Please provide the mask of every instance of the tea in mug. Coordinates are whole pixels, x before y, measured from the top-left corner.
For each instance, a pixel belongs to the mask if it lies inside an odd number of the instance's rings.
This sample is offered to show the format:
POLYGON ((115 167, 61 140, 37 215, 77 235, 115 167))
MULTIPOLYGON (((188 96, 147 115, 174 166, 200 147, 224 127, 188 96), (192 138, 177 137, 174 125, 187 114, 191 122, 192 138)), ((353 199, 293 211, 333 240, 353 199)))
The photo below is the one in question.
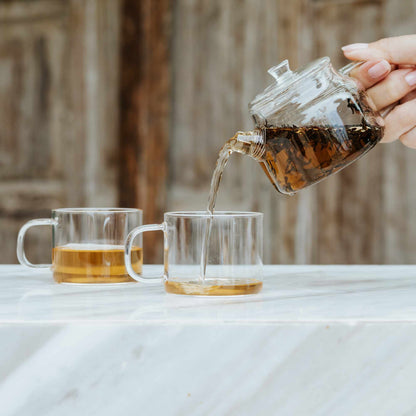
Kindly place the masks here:
MULTIPOLYGON (((223 278, 219 279, 211 278, 207 278, 201 275, 202 281, 185 281, 173 278, 170 280, 165 280, 165 289, 167 293, 177 294, 192 295, 223 296, 253 294, 258 293, 262 290, 263 282, 256 279, 249 280, 243 283, 230 283, 234 279, 230 278, 223 278)), ((168 274, 168 250, 164 249, 164 271, 166 277, 168 274)), ((204 232, 204 239, 208 238, 204 232)))
POLYGON ((240 282, 235 284, 228 283, 224 283, 224 277, 220 280, 210 279, 205 278, 203 282, 187 282, 171 280, 165 281, 165 288, 166 292, 175 294, 196 295, 219 296, 243 295, 259 293, 261 291, 263 283, 260 281, 254 279, 245 283, 240 282))
MULTIPOLYGON (((53 249, 52 259, 54 278, 57 283, 109 283, 132 282, 136 281, 128 275, 124 262, 124 246, 120 245, 96 244, 69 244, 62 246, 58 246, 53 249)), ((132 252, 132 267, 137 273, 141 273, 143 261, 142 254, 142 248, 138 247, 133 247, 132 252)))

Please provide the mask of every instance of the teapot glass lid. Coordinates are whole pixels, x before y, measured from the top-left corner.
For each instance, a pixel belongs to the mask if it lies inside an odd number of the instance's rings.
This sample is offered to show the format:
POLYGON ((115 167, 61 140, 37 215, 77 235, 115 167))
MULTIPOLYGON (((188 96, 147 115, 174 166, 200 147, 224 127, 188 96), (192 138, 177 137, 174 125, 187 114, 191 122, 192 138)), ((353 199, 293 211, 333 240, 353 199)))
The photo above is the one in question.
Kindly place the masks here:
POLYGON ((311 79, 315 82, 327 74, 327 69, 332 69, 329 57, 323 57, 293 71, 290 69, 288 60, 284 60, 279 64, 269 69, 268 73, 273 76, 275 82, 267 87, 264 91, 255 97, 249 106, 251 113, 260 115, 265 118, 270 114, 275 112, 277 108, 281 107, 296 93, 301 89, 305 89, 309 88, 311 79))

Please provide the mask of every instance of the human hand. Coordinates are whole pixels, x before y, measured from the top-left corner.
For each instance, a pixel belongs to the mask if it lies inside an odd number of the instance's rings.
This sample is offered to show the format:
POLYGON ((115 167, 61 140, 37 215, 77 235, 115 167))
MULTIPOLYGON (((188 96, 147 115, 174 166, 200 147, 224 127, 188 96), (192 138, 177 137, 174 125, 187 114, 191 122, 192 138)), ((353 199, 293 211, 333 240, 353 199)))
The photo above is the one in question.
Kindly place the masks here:
POLYGON ((385 131, 382 142, 390 142, 400 139, 403 144, 409 147, 416 148, 416 34, 397 37, 387 38, 368 44, 361 43, 348 45, 342 48, 345 56, 349 59, 355 61, 366 61, 364 64, 352 71, 350 75, 355 78, 360 87, 367 90, 368 94, 375 104, 376 108, 381 111, 392 104, 398 103, 394 108, 385 118, 385 131))

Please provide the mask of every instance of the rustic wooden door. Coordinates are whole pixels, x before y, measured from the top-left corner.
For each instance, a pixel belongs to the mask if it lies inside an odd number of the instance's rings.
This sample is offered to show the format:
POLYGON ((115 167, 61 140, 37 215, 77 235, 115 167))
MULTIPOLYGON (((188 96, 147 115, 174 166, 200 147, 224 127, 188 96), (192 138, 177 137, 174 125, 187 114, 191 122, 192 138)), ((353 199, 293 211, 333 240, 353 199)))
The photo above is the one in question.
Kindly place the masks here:
MULTIPOLYGON (((0 2, 0 221, 1 239, 0 262, 16 262, 15 247, 17 231, 24 221, 31 218, 49 216, 51 208, 64 206, 115 205, 118 197, 117 188, 118 149, 117 136, 119 3, 111 0, 34 0, 28 1, 0 2)), ((50 230, 35 230, 28 236, 27 249, 29 258, 34 262, 47 261, 50 257, 50 230)))

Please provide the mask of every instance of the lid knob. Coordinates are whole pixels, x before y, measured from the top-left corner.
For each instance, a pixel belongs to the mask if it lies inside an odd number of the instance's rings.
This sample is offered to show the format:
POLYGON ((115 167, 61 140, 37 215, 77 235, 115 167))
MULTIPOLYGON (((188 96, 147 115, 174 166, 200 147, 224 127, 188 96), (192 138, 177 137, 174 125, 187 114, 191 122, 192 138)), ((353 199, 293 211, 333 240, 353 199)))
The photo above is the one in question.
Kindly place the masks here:
POLYGON ((280 64, 270 68, 267 72, 275 79, 277 83, 281 83, 283 79, 285 79, 293 74, 289 66, 288 60, 287 59, 283 61, 280 64))

